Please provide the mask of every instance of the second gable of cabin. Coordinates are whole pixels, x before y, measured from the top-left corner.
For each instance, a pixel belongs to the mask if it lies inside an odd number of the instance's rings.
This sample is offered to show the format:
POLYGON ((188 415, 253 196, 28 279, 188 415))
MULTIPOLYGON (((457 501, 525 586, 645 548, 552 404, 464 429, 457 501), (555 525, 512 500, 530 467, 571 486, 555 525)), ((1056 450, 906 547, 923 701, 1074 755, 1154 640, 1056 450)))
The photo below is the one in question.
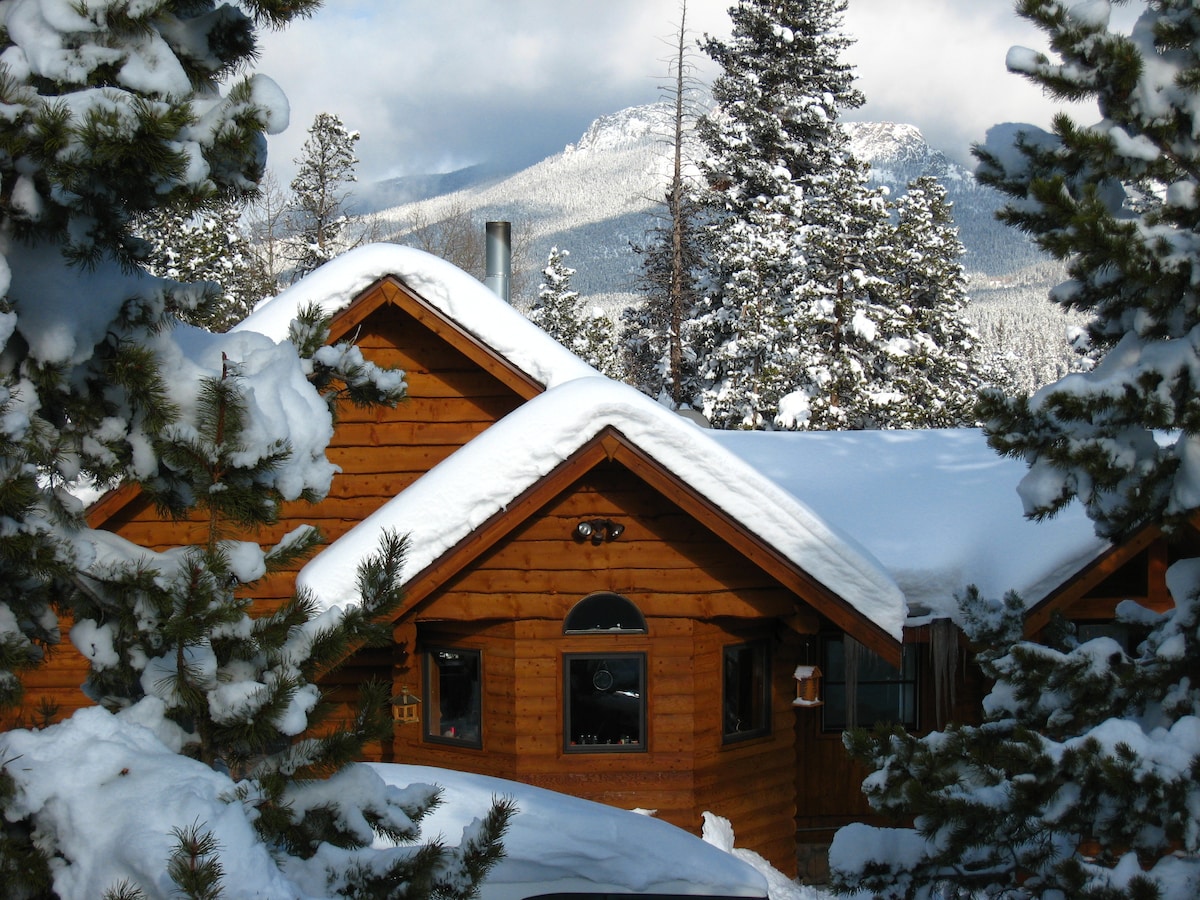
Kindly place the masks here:
MULTIPOLYGON (((408 396, 393 408, 362 409, 346 403, 340 408, 328 458, 340 468, 327 498, 315 506, 301 502, 285 503, 278 524, 248 537, 266 546, 304 522, 318 527, 329 542, 338 538, 430 469, 526 401, 528 388, 496 374, 496 366, 479 361, 479 348, 463 347, 460 333, 448 331, 394 281, 386 278, 363 293, 334 323, 333 338, 354 342, 376 365, 405 370, 408 396)), ((175 522, 163 516, 148 499, 130 490, 100 500, 89 514, 89 525, 114 532, 155 551, 204 541, 207 526, 198 516, 175 522)), ((252 589, 257 600, 276 601, 292 594, 295 572, 282 572, 266 577, 252 589)))

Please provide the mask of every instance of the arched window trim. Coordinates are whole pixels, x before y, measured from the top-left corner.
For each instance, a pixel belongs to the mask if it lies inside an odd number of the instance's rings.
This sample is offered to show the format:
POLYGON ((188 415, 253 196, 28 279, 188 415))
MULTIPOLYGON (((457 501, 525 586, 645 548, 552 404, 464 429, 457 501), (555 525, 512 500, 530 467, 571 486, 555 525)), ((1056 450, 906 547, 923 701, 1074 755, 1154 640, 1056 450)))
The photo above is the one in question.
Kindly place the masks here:
POLYGON ((564 620, 563 633, 569 635, 604 634, 646 634, 648 630, 645 618, 634 603, 622 595, 609 591, 598 591, 587 595, 578 601, 567 614, 564 620))

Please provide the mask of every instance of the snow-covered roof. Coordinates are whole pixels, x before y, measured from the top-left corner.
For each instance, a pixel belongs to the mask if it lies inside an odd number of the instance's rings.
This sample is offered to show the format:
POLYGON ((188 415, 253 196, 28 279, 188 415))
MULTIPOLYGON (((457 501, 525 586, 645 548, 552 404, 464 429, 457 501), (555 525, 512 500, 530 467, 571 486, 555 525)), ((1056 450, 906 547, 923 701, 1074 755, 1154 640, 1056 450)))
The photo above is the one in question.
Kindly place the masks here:
POLYGON ((448 262, 423 251, 401 245, 380 243, 362 246, 337 257, 276 296, 260 304, 235 330, 255 331, 279 340, 286 339, 289 325, 301 309, 314 303, 331 315, 349 306, 361 293, 381 278, 392 276, 466 332, 546 388, 577 378, 594 376, 600 373, 574 355, 472 276, 448 262))
POLYGON ((1015 589, 1030 607, 1109 547, 1096 534, 1079 504, 1070 505, 1051 520, 1035 522, 1025 518, 1016 487, 1027 470, 1022 462, 995 454, 977 429, 834 432, 773 432, 711 431, 710 438, 802 500, 832 528, 853 535, 888 572, 903 591, 913 615, 951 615, 956 609, 954 599, 969 583, 977 586, 985 597, 998 598, 1015 589))
POLYGON ((446 262, 416 249, 376 243, 338 257, 258 309, 238 327, 281 339, 299 308, 314 302, 330 313, 344 308, 379 278, 393 276, 456 325, 548 389, 457 452, 324 551, 303 570, 299 580, 328 605, 352 603, 357 563, 375 549, 382 530, 393 529, 410 536, 409 578, 429 566, 605 428, 614 427, 643 452, 888 633, 898 637, 904 622, 956 612, 955 598, 970 583, 994 599, 1013 589, 1031 606, 1107 549, 1077 505, 1040 524, 1025 519, 1016 488, 1026 470, 1022 463, 996 455, 976 430, 792 433, 703 431, 633 390, 601 376, 472 277, 446 262))
POLYGON ((354 573, 360 561, 375 550, 386 529, 409 535, 408 580, 425 569, 605 429, 612 426, 641 451, 830 590, 890 636, 900 639, 905 618, 904 597, 890 575, 850 534, 830 525, 778 484, 713 441, 712 435, 633 389, 601 376, 567 382, 529 401, 463 447, 328 547, 302 570, 297 581, 327 606, 357 602, 354 573))

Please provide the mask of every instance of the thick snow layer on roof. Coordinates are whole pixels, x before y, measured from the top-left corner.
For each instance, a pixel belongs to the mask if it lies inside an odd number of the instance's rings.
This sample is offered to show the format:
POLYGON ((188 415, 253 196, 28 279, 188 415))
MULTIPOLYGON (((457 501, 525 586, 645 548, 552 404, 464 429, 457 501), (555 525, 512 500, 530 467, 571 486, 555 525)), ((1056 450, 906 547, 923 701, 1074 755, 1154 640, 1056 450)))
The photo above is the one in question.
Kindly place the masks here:
POLYGON ((785 490, 710 440, 712 435, 631 388, 602 377, 571 381, 528 402, 448 458, 333 544, 301 571, 298 581, 327 606, 357 602, 354 575, 359 561, 376 550, 381 533, 390 529, 411 537, 406 579, 420 572, 565 460, 606 426, 613 426, 641 450, 897 639, 906 615, 901 591, 878 562, 846 533, 832 528, 785 490))
POLYGON ((1107 548, 1078 504, 1070 506, 1054 518, 1038 523, 1025 518, 1016 487, 1027 470, 1022 462, 996 455, 978 430, 950 430, 846 432, 711 432, 712 439, 793 493, 832 527, 853 535, 887 569, 904 592, 912 614, 950 614, 957 609, 953 598, 971 583, 987 597, 998 598, 1015 589, 1030 606, 1107 548))
POLYGON ((493 797, 511 797, 519 807, 503 840, 505 855, 481 884, 480 900, 518 900, 544 893, 661 893, 739 897, 767 897, 767 882, 752 866, 683 830, 655 818, 534 787, 492 777, 414 765, 371 764, 386 782, 401 786, 415 782, 441 786, 444 804, 422 821, 422 834, 429 839, 441 833, 449 844, 456 845, 463 830, 488 809, 493 797))
POLYGON ((301 309, 314 303, 328 313, 335 313, 348 306, 363 291, 382 277, 394 276, 425 301, 539 383, 549 388, 572 379, 598 375, 597 371, 578 358, 473 277, 448 262, 423 251, 394 244, 372 244, 354 249, 336 258, 259 307, 235 329, 260 332, 279 340, 286 339, 289 325, 301 309))

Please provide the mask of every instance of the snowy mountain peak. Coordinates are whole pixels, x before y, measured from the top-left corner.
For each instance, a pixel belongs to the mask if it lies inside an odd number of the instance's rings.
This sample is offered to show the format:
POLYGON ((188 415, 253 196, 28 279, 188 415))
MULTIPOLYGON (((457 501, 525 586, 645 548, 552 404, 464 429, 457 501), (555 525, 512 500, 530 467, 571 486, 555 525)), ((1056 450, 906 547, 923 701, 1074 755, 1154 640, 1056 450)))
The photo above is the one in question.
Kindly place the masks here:
POLYGON ((564 155, 592 152, 601 152, 627 148, 643 143, 649 138, 667 134, 672 110, 665 104, 659 103, 628 108, 613 114, 602 116, 593 122, 577 143, 566 145, 564 155))
POLYGON ((916 177, 931 175, 939 178, 961 180, 969 176, 967 170, 957 165, 942 153, 930 147, 919 129, 909 124, 886 122, 846 123, 845 127, 850 137, 850 149, 855 157, 871 164, 873 181, 895 185, 903 185, 916 177))

